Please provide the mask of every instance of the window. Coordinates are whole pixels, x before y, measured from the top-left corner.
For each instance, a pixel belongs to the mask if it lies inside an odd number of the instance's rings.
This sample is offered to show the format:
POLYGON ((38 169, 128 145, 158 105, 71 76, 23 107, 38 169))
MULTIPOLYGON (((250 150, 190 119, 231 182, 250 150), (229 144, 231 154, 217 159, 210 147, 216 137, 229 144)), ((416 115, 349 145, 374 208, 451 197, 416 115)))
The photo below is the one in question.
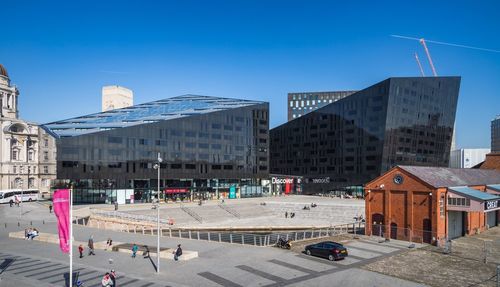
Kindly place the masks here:
POLYGON ((12 153, 12 160, 18 160, 18 151, 17 150, 13 150, 12 153))
POLYGON ((139 139, 139 144, 142 145, 148 145, 148 140, 146 139, 139 139))
POLYGON ((44 139, 44 146, 47 147, 48 147, 49 143, 48 139, 44 139))
POLYGON ((108 137, 108 143, 110 143, 121 144, 122 142, 122 138, 118 137, 108 137))
POLYGON ((221 148, 221 144, 212 144, 212 149, 220 150, 221 148))
POLYGON ((49 158, 48 151, 44 151, 43 156, 44 154, 44 159, 46 162, 49 158))
POLYGON ((173 136, 182 136, 182 131, 178 130, 171 130, 170 134, 173 136))
POLYGON ((44 166, 43 168, 43 172, 46 174, 50 173, 49 172, 48 166, 44 166))
POLYGON ((200 143, 198 144, 199 148, 206 149, 210 148, 209 147, 209 144, 207 143, 200 143))
POLYGON ((211 125, 212 129, 221 129, 221 124, 213 124, 211 125))
POLYGON ((181 169, 182 167, 182 165, 180 164, 171 164, 171 169, 181 169))

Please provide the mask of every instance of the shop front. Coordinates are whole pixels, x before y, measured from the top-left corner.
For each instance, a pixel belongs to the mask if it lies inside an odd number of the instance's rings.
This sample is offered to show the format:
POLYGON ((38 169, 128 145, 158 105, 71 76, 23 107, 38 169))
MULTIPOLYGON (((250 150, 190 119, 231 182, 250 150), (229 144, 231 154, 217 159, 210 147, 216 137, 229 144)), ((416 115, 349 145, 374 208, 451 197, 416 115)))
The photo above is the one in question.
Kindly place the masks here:
POLYGON ((190 192, 189 188, 167 188, 165 189, 164 190, 164 198, 165 202, 170 202, 187 201, 191 200, 190 192))
POLYGON ((302 194, 302 185, 303 179, 301 176, 281 175, 271 175, 271 179, 270 183, 271 187, 271 195, 275 196, 293 194, 302 194))

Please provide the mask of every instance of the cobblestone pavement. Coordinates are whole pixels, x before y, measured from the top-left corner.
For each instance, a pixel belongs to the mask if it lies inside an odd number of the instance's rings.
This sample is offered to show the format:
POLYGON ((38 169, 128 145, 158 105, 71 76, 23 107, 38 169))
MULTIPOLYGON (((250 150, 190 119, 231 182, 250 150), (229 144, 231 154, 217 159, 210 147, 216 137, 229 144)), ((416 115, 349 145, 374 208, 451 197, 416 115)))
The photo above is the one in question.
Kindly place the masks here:
POLYGON ((496 286, 496 267, 500 260, 500 248, 496 244, 500 243, 500 227, 495 227, 477 236, 464 237, 453 241, 451 254, 444 254, 441 250, 434 246, 430 246, 403 254, 398 254, 364 266, 365 270, 373 271, 392 276, 416 282, 421 282, 433 286, 496 286), (484 263, 484 249, 485 245, 487 249, 487 263, 484 263), (481 239, 486 239, 486 246, 484 240, 481 239))

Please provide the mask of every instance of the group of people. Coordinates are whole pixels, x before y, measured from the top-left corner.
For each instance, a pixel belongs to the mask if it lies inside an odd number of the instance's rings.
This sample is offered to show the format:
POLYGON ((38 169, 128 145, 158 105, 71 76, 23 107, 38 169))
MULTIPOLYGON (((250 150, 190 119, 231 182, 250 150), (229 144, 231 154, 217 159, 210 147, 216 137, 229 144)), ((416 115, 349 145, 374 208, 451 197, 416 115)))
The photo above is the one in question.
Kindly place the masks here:
POLYGON ((39 231, 35 228, 27 228, 29 229, 25 229, 25 240, 32 240, 37 236, 39 235, 39 231))
POLYGON ((110 272, 106 272, 106 273, 103 278, 101 282, 101 283, 103 287, 116 286, 116 275, 115 270, 111 270, 110 272))
POLYGON ((11 208, 13 205, 14 204, 19 207, 20 205, 20 196, 16 195, 14 197, 14 201, 10 200, 9 205, 11 208))
MULTIPOLYGON (((94 248, 94 242, 93 235, 91 235, 88 241, 87 248, 88 246, 88 256, 95 255, 94 248)), ((79 258, 83 258, 84 247, 81 243, 78 248, 79 254, 79 258)), ((106 250, 112 247, 112 239, 110 238, 108 238, 106 246, 106 250)))
MULTIPOLYGON (((293 212, 290 213, 290 218, 294 218, 295 217, 295 213, 293 212)), ((285 218, 288 218, 289 213, 286 211, 285 214, 285 218)))
MULTIPOLYGON (((177 262, 182 254, 182 251, 181 244, 178 244, 177 247, 172 253, 174 256, 174 260, 177 262)), ((139 248, 137 244, 135 243, 134 243, 131 249, 132 253, 132 258, 136 258, 139 248)), ((148 246, 145 245, 144 247, 145 249, 144 254, 144 258, 148 258, 149 256, 149 250, 148 246)))

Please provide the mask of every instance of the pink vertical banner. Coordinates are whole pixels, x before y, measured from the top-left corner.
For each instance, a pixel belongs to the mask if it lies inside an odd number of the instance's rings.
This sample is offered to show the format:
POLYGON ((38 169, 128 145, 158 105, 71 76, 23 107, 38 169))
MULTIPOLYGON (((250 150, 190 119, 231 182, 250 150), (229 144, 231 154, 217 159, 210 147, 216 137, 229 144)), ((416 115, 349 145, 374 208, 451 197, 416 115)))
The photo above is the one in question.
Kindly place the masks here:
POLYGON ((64 253, 68 253, 70 249, 70 233, 69 235, 70 227, 69 214, 70 208, 69 195, 70 189, 59 189, 54 192, 53 197, 53 202, 54 212, 57 218, 58 222, 58 230, 59 236, 60 248, 64 253))

